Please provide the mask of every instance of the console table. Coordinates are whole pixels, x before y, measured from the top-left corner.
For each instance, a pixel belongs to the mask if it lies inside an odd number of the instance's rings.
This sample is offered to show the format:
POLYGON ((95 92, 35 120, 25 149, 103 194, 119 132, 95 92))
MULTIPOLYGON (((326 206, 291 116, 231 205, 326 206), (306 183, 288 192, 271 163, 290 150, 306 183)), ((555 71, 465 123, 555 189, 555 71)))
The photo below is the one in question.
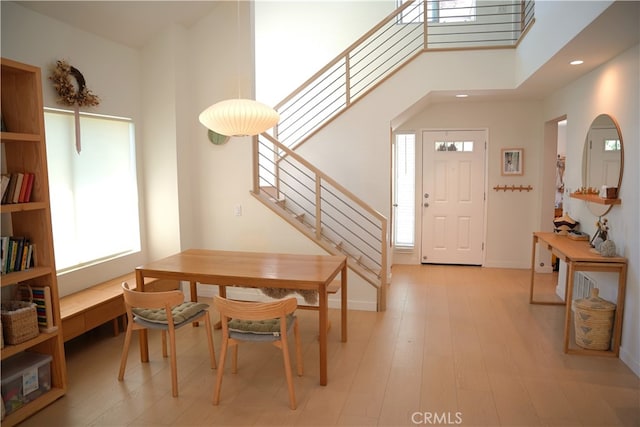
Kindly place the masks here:
POLYGON ((623 257, 604 257, 598 253, 593 252, 587 241, 577 241, 564 236, 548 232, 533 232, 531 267, 530 296, 529 300, 530 304, 565 305, 564 352, 574 354, 604 355, 618 357, 621 338, 625 294, 627 270, 627 259, 623 257), (611 345, 610 350, 594 350, 579 348, 569 348, 569 340, 571 333, 572 321, 572 312, 571 305, 574 283, 574 274, 577 271, 618 272, 618 289, 611 345), (565 301, 559 302, 534 300, 534 288, 536 247, 538 243, 547 247, 556 256, 567 263, 568 268, 565 283, 565 301))

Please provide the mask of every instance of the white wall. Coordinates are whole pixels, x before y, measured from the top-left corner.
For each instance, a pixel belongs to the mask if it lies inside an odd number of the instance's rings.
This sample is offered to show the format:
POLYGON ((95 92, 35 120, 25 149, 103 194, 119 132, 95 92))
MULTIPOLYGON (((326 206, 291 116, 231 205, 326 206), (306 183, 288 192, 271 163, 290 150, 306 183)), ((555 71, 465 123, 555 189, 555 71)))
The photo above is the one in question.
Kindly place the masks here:
MULTIPOLYGON (((544 102, 544 116, 549 119, 566 113, 568 119, 566 148, 568 161, 565 176, 567 190, 572 191, 581 186, 582 154, 586 133, 595 117, 603 113, 609 114, 617 120, 621 129, 624 147, 624 173, 619 195, 622 201, 621 206, 616 206, 605 216, 609 219, 610 229, 609 236, 615 242, 618 253, 628 258, 628 271, 621 352, 620 358, 640 376, 640 223, 638 219, 640 211, 640 173, 637 166, 640 162, 640 85, 638 77, 640 73, 640 46, 637 45, 612 60, 557 92, 544 102)), ((581 224, 581 229, 592 235, 595 229, 595 218, 588 210, 582 200, 570 199, 565 202, 565 210, 581 224)), ((604 286, 615 287, 615 281, 611 280, 604 286)), ((609 288, 603 292, 613 296, 609 288)))
MULTIPOLYGON (((246 2, 241 3, 240 18, 242 29, 241 49, 229 49, 235 42, 237 14, 236 5, 230 2, 221 4, 222 9, 215 14, 205 17, 190 30, 189 41, 189 61, 192 109, 188 124, 190 131, 188 147, 183 147, 180 152, 186 151, 189 161, 182 166, 185 176, 180 185, 181 193, 187 186, 192 193, 190 205, 181 210, 181 214, 190 217, 181 219, 181 223, 192 233, 192 238, 183 240, 182 247, 202 247, 216 249, 294 253, 327 254, 250 195, 252 172, 252 153, 250 137, 234 137, 225 145, 217 146, 208 142, 206 130, 196 119, 199 112, 214 102, 231 97, 237 97, 238 83, 244 96, 250 93, 253 89, 246 76, 252 67, 252 41, 247 38, 250 33, 251 15, 246 2), (236 206, 241 206, 242 216, 235 216, 236 206), (238 67, 241 71, 239 81, 235 73, 238 67)), ((374 289, 352 273, 349 277, 349 303, 351 308, 375 310, 376 293, 374 289)), ((335 298, 330 298, 330 306, 340 306, 335 298)), ((296 53, 283 49, 285 53, 300 58, 296 53)))
POLYGON ((614 2, 609 0, 537 0, 535 4, 535 24, 531 27, 526 36, 521 42, 517 51, 517 68, 516 77, 519 84, 529 77, 561 49, 585 27, 614 2))
MULTIPOLYGON (((15 3, 3 1, 1 5, 1 52, 4 57, 40 67, 42 71, 43 100, 45 107, 61 108, 56 102, 57 95, 49 78, 50 71, 57 60, 64 59, 81 71, 86 79, 87 87, 101 98, 100 106, 81 110, 103 114, 130 117, 136 123, 142 122, 141 83, 143 78, 140 65, 139 52, 130 48, 114 43, 29 10, 15 3)), ((58 277, 59 287, 61 296, 74 292, 85 287, 131 271, 144 260, 142 252, 129 256, 125 256, 103 264, 86 268, 81 271, 67 273, 58 277)), ((141 127, 136 127, 136 138, 139 143, 142 139, 141 127)), ((137 156, 142 156, 142 145, 138 144, 137 156)), ((142 171, 138 170, 139 179, 142 180, 142 171)), ((144 212, 141 199, 140 211, 144 212)), ((143 240, 145 236, 143 228, 142 235, 143 240)))
POLYGON ((395 0, 354 0, 324 1, 312 0, 310 1, 259 1, 255 3, 256 91, 258 100, 269 105, 275 105, 279 102, 395 9, 396 5, 395 0))
MULTIPOLYGON (((540 102, 475 102, 471 99, 457 99, 451 102, 432 105, 413 117, 401 126, 398 131, 416 131, 417 145, 416 158, 422 159, 422 129, 488 129, 487 170, 487 206, 485 252, 485 267, 515 268, 528 268, 530 264, 531 234, 535 227, 538 216, 536 207, 539 199, 541 173, 540 162, 542 134, 542 122, 541 106, 540 102), (500 154, 502 148, 524 148, 524 175, 508 177, 501 176, 500 154), (531 185, 534 189, 530 192, 508 192, 491 190, 496 185, 531 185)), ((419 246, 409 257, 405 254, 398 258, 397 262, 420 263, 419 246)), ((422 211, 419 207, 415 212, 419 222, 422 211)), ((417 185, 421 185, 421 176, 417 176, 417 185)), ((419 227, 418 223, 418 235, 416 242, 420 242, 419 227)), ((420 159, 416 171, 420 171, 420 159)), ((421 206, 418 199, 415 206, 421 206)))
POLYGON ((141 53, 141 60, 144 78, 141 82, 142 97, 145 101, 141 126, 145 148, 142 159, 143 171, 144 204, 146 213, 147 237, 145 244, 148 259, 155 259, 180 251, 180 213, 178 200, 178 161, 177 144, 179 140, 177 130, 177 93, 176 89, 179 64, 176 60, 181 29, 174 27, 151 42, 141 53))

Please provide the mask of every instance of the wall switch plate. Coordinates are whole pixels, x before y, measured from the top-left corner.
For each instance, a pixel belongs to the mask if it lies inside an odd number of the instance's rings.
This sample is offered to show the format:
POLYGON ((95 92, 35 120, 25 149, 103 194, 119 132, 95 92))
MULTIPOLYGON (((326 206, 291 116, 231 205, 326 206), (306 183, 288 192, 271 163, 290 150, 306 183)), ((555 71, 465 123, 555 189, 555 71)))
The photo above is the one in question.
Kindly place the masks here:
POLYGON ((242 216, 242 206, 239 204, 234 206, 234 212, 235 216, 242 216))

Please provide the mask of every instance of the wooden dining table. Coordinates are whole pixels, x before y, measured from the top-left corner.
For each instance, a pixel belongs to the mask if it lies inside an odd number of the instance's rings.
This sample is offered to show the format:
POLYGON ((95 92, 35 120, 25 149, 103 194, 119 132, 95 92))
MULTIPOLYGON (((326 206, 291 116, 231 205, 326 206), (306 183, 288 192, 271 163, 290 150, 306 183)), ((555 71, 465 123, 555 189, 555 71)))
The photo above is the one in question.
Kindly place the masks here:
MULTIPOLYGON (((341 287, 341 342, 347 342, 347 262, 344 256, 267 253, 198 249, 189 249, 162 259, 145 264, 136 268, 136 288, 144 292, 144 278, 165 279, 190 282, 191 301, 197 301, 197 284, 213 285, 218 286, 221 297, 226 297, 226 287, 231 286, 301 290, 313 290, 318 291, 320 380, 321 385, 327 385, 328 288, 329 284, 340 275, 341 287)), ((148 344, 146 331, 140 331, 140 349, 142 362, 148 362, 148 344)))

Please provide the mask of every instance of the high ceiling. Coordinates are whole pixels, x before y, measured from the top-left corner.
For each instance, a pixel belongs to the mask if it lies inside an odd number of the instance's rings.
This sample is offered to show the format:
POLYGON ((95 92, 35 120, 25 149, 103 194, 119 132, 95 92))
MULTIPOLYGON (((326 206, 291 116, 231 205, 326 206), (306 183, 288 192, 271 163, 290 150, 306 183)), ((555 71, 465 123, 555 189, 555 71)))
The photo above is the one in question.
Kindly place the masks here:
MULTIPOLYGON (((23 6, 81 29, 121 44, 136 48, 140 48, 170 24, 178 24, 188 27, 195 23, 198 19, 214 10, 219 1, 17 1, 23 6)), ((564 47, 547 63, 533 75, 518 90, 494 92, 469 92, 475 97, 542 97, 597 67, 640 41, 640 1, 618 1, 611 6, 597 19, 564 47), (585 65, 577 67, 567 67, 568 61, 578 57, 585 60, 585 65)), ((443 99, 451 99, 452 93, 431 93, 429 102, 437 102, 443 99)))
POLYGON ((203 16, 209 14, 216 6, 219 1, 160 1, 144 0, 142 1, 15 1, 23 6, 42 14, 66 23, 72 26, 124 45, 134 48, 139 48, 143 46, 166 27, 172 24, 180 24, 188 28, 203 16))

